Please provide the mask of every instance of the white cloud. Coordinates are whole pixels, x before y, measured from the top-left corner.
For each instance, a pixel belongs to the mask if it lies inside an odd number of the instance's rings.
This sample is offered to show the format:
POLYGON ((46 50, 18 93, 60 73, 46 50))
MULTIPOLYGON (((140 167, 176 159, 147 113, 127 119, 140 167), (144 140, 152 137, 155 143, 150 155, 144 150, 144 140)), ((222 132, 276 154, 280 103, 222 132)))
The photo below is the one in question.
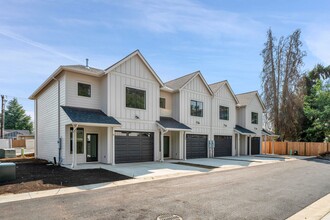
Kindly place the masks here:
POLYGON ((178 1, 174 0, 154 1, 147 0, 145 1, 135 1, 127 3, 125 6, 136 12, 138 17, 134 19, 128 18, 130 19, 125 21, 139 27, 143 27, 154 32, 164 33, 187 32, 196 34, 207 37, 220 37, 223 35, 229 35, 233 37, 238 36, 255 36, 256 32, 262 25, 258 22, 249 17, 244 16, 240 14, 221 10, 216 10, 190 0, 186 0, 178 1))
POLYGON ((329 54, 330 48, 330 27, 322 26, 314 26, 312 27, 307 29, 306 37, 305 41, 308 48, 312 54, 318 58, 327 65, 329 65, 330 63, 330 52, 329 54))

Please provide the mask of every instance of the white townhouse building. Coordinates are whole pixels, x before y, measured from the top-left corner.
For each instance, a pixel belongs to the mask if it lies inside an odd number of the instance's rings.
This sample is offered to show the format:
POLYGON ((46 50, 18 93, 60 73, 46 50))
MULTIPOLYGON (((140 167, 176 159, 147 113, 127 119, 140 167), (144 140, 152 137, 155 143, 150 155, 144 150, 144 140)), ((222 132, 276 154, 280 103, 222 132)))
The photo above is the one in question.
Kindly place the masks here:
POLYGON ((154 161, 161 161, 167 158, 178 159, 202 158, 254 154, 259 154, 261 148, 262 114, 265 108, 257 92, 235 95, 227 81, 223 81, 208 85, 200 71, 195 72, 165 83, 158 76, 140 52, 136 50, 121 60, 104 70, 81 65, 60 66, 29 98, 35 100, 35 121, 36 157, 74 166, 78 163, 96 162, 109 164, 154 161))

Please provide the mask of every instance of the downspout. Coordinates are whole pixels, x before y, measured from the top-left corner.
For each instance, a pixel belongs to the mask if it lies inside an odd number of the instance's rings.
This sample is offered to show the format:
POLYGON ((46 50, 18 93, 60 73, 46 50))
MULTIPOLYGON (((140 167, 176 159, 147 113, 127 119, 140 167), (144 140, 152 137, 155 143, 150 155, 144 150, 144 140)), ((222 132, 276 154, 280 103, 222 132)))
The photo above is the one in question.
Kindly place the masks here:
POLYGON ((57 139, 58 147, 58 164, 60 167, 61 161, 62 163, 61 152, 61 146, 62 148, 61 144, 60 129, 60 81, 57 79, 53 77, 54 80, 57 81, 58 85, 58 95, 57 93, 58 97, 58 141, 57 139))
POLYGON ((211 107, 210 112, 211 110, 210 119, 210 133, 211 137, 210 138, 211 140, 209 144, 212 146, 209 146, 209 149, 211 149, 211 155, 208 156, 212 158, 214 157, 215 141, 214 142, 213 128, 213 122, 212 124, 213 120, 212 121, 213 114, 213 110, 214 96, 212 96, 211 99, 211 107))

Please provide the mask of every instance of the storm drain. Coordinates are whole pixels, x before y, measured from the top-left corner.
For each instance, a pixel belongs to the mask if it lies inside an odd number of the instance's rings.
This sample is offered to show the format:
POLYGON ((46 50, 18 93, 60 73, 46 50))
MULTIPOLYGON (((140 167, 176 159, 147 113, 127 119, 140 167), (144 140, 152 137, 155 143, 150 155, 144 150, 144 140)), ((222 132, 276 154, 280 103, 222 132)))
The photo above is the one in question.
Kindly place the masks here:
POLYGON ((183 220, 183 218, 177 215, 173 214, 163 214, 165 215, 161 215, 157 217, 157 220, 183 220))

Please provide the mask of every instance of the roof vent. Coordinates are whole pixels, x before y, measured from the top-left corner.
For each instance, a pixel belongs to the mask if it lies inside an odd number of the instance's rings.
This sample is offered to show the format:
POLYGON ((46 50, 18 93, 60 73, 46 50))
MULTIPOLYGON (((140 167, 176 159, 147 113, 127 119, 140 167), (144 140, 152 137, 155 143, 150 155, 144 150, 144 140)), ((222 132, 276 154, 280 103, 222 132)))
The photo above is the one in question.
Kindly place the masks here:
POLYGON ((86 68, 89 68, 89 63, 88 65, 89 60, 90 59, 86 58, 86 68))

